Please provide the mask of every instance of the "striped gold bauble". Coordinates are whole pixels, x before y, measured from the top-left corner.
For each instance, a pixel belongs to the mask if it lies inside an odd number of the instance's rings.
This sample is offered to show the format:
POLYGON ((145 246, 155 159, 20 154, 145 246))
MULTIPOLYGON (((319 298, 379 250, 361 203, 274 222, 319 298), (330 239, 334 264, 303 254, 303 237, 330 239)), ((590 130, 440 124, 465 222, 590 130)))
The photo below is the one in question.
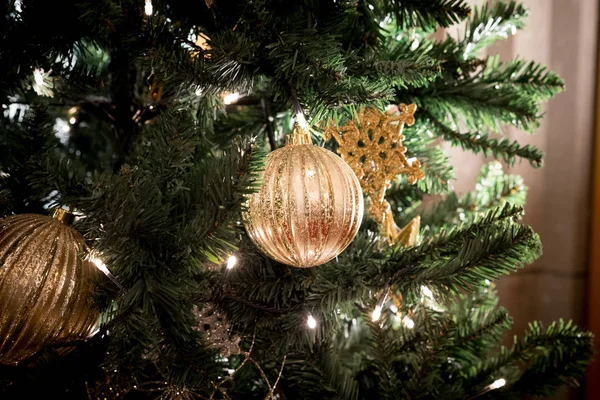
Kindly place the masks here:
POLYGON ((56 209, 54 218, 33 214, 14 215, 0 220, 0 364, 17 364, 47 346, 84 338, 89 335, 98 320, 99 312, 94 305, 92 296, 99 272, 95 265, 81 257, 85 239, 69 225, 73 216, 62 209, 56 209))
POLYGON ((258 248, 269 257, 287 265, 304 268, 323 264, 340 254, 353 240, 361 223, 364 207, 361 186, 352 169, 337 155, 321 147, 312 145, 309 132, 296 124, 293 133, 286 138, 286 146, 272 152, 267 156, 263 185, 259 191, 251 195, 247 204, 247 211, 243 213, 244 224, 249 235, 258 248))

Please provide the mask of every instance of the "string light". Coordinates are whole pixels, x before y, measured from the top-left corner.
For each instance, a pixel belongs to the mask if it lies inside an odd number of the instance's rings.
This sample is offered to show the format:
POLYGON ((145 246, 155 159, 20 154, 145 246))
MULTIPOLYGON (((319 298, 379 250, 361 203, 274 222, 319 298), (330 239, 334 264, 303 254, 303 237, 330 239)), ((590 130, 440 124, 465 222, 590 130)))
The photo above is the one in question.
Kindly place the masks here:
POLYGON ((429 287, 423 285, 422 287, 421 285, 421 291, 422 295, 432 300, 434 299, 434 297, 433 293, 429 287))
POLYGON ((428 286, 422 285, 421 288, 421 302, 427 307, 432 309, 436 311, 443 311, 443 309, 436 300, 434 295, 432 291, 428 286))
POLYGON ((237 92, 233 92, 235 93, 227 93, 223 95, 222 100, 223 98, 223 103, 227 105, 237 102, 238 98, 239 100, 240 94, 237 92))
POLYGON ((99 270, 108 275, 110 272, 106 266, 102 259, 95 255, 93 255, 89 257, 89 261, 93 263, 99 270))
POLYGON ((53 89, 55 82, 51 75, 52 70, 46 71, 41 68, 35 68, 33 71, 33 82, 32 87, 35 92, 40 96, 53 97, 53 89))
POLYGON ((375 322, 379 320, 381 316, 382 310, 387 300, 389 292, 389 285, 386 284, 379 298, 376 306, 372 314, 372 321, 375 322))
POLYGON ((36 85, 39 86, 44 86, 44 70, 40 68, 36 68, 33 72, 34 80, 36 85))
POLYGON ((231 255, 227 260, 227 269, 231 269, 234 268, 237 263, 237 258, 235 255, 231 255))
POLYGON ((506 380, 502 378, 495 381, 489 386, 490 390, 493 390, 498 389, 506 385, 506 380))
POLYGON ((409 329, 413 329, 415 324, 413 320, 407 314, 402 320, 403 325, 407 328, 409 329))
POLYGON ((302 128, 306 130, 308 130, 309 126, 307 121, 302 113, 298 113, 295 115, 296 121, 300 126, 302 128))
POLYGON ((382 306, 378 305, 377 305, 374 310, 372 314, 372 321, 375 322, 379 320, 381 316, 382 308, 382 306))
POLYGON ((314 317, 310 314, 309 313, 307 320, 307 324, 308 328, 313 329, 315 329, 317 325, 317 322, 314 317))
POLYGON ((473 400, 480 397, 485 394, 493 390, 495 390, 504 387, 506 384, 506 380, 503 378, 501 378, 496 380, 491 384, 485 387, 474 396, 468 399, 469 400, 473 400))
POLYGON ((150 0, 145 0, 145 5, 144 10, 146 15, 151 16, 153 13, 153 8, 152 1, 150 0))
POLYGON ((117 285, 122 291, 123 287, 121 284, 116 278, 109 270, 106 265, 100 257, 96 254, 90 254, 88 258, 88 260, 92 263, 102 272, 116 285, 117 285))

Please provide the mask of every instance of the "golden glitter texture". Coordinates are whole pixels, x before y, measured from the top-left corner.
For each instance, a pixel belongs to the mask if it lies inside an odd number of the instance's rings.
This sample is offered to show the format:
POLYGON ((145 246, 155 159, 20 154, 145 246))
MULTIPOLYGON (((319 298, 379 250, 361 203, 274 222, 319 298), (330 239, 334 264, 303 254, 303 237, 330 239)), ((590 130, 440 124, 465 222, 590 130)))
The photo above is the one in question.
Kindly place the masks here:
POLYGON ((350 167, 339 157, 324 148, 311 144, 310 134, 296 123, 293 133, 286 138, 286 146, 271 153, 267 156, 263 187, 259 191, 250 196, 248 203, 248 210, 244 214, 244 221, 248 234, 260 250, 270 257, 282 263, 303 268, 319 265, 331 260, 338 255, 352 242, 359 228, 363 214, 363 197, 359 181, 350 167))
POLYGON ((0 220, 0 364, 16 364, 29 357, 46 346, 62 342, 85 338, 91 331, 100 316, 92 301, 93 284, 99 273, 95 266, 79 256, 84 244, 84 238, 69 225, 73 215, 57 209, 54 219, 46 216, 31 214, 16 215, 0 220))
POLYGON ((389 244, 399 243, 401 230, 395 225, 390 205, 385 198, 385 193, 397 175, 406 174, 410 184, 414 184, 418 180, 425 177, 418 160, 409 163, 405 155, 407 149, 402 144, 404 137, 402 133, 404 125, 414 125, 414 113, 416 109, 416 105, 399 104, 399 115, 386 114, 372 108, 364 108, 357 114, 357 121, 351 121, 340 127, 330 125, 323 134, 326 139, 335 138, 339 146, 337 151, 350 166, 356 174, 366 195, 370 198, 369 215, 378 222, 389 244))
POLYGON ((411 220, 408 224, 398 231, 394 241, 395 244, 400 244, 405 247, 411 247, 416 245, 418 240, 420 228, 420 215, 411 220))

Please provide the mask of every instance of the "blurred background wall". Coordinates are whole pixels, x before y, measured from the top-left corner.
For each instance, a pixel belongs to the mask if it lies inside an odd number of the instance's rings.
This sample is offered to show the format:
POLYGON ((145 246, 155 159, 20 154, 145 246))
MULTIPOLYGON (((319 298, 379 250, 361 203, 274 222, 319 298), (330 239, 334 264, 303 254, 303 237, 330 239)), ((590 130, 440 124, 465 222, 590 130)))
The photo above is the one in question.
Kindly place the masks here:
MULTIPOLYGON (((567 90, 554 98, 546 105, 546 114, 536 135, 530 136, 515 129, 507 130, 507 137, 535 145, 545 152, 545 167, 534 170, 527 162, 507 169, 510 173, 520 174, 529 188, 525 221, 540 234, 544 248, 544 254, 535 264, 517 273, 502 278, 498 284, 502 304, 507 307, 514 319, 513 333, 522 333, 530 320, 540 320, 546 324, 559 318, 572 319, 579 325, 586 325, 586 297, 591 207, 591 182, 594 128, 598 25, 598 0, 522 0, 530 10, 526 29, 489 49, 488 54, 498 54, 505 60, 519 56, 528 60, 532 59, 546 64, 566 80, 567 90)), ((484 159, 458 149, 451 149, 452 157, 457 177, 454 186, 460 192, 466 192, 474 187, 475 178, 484 159)), ((582 393, 559 394, 555 399, 582 398, 582 393)), ((472 5, 485 4, 483 0, 471 0, 472 5)), ((454 34, 457 28, 450 28, 449 33, 454 34)))

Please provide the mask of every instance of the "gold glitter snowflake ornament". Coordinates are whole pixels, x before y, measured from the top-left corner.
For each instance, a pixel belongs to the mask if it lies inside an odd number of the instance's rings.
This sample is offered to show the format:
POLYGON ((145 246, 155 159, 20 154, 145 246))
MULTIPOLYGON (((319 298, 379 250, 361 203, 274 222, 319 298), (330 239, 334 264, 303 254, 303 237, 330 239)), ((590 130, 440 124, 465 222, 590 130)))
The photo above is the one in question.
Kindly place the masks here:
POLYGON ((409 163, 405 155, 407 149, 402 143, 404 137, 402 133, 404 125, 413 125, 415 121, 414 116, 416 109, 416 104, 400 104, 398 108, 399 114, 386 114, 372 108, 365 108, 358 112, 356 120, 350 121, 339 127, 331 125, 325 130, 324 135, 326 139, 334 138, 338 144, 338 153, 351 167, 359 179, 364 193, 370 198, 369 215, 378 222, 387 240, 391 244, 401 243, 405 245, 413 245, 416 239, 416 231, 418 234, 419 221, 418 217, 401 230, 395 225, 390 205, 385 199, 385 193, 397 175, 407 175, 408 183, 413 184, 425 177, 418 160, 409 163))

